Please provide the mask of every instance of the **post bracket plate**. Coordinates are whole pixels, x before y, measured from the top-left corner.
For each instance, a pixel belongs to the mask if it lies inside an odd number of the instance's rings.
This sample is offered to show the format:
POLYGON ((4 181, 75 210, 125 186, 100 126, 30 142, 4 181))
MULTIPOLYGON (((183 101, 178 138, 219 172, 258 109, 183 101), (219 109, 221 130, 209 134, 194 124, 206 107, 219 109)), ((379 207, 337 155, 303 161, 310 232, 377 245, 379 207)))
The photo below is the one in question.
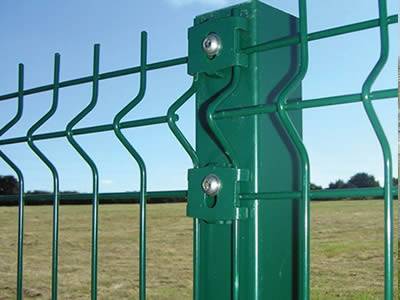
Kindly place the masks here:
POLYGON ((248 55, 241 53, 240 48, 241 36, 243 32, 248 30, 248 21, 245 17, 235 16, 229 16, 231 17, 215 18, 209 19, 190 28, 188 32, 189 40, 189 50, 188 73, 193 76, 197 73, 203 73, 214 74, 223 69, 234 66, 248 66, 248 55), (221 42, 221 47, 220 51, 217 55, 210 57, 203 48, 203 42, 210 34, 218 36, 221 42))
POLYGON ((232 221, 239 219, 247 218, 248 214, 247 208, 243 208, 239 206, 239 199, 240 185, 249 180, 249 173, 245 170, 225 167, 209 166, 207 167, 190 169, 188 173, 189 186, 188 193, 187 216, 200 219, 211 223, 232 221), (220 179, 221 186, 218 194, 210 196, 204 190, 203 185, 204 181, 209 175, 213 175, 220 179))

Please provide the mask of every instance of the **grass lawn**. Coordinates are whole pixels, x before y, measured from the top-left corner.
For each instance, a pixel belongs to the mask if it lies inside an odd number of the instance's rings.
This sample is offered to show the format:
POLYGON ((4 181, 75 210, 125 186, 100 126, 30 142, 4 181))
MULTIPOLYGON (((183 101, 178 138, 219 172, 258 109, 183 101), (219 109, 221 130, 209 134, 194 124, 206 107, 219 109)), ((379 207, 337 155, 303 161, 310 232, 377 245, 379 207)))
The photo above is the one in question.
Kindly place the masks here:
MULTIPOLYGON (((383 201, 343 201, 339 202, 312 202, 312 299, 383 299, 383 201)), ((191 299, 192 255, 192 221, 185 216, 185 204, 163 204, 148 206, 148 299, 191 299)), ((138 207, 131 205, 105 205, 100 207, 99 274, 99 299, 133 299, 137 295, 138 271, 138 207)), ((90 206, 61 206, 60 214, 59 299, 89 299, 90 283, 90 234, 91 210, 90 206)), ((50 299, 51 233, 52 208, 43 206, 37 207, 26 207, 25 267, 24 292, 26 299, 50 299)), ((0 207, 0 300, 15 299, 17 227, 17 207, 0 207)))

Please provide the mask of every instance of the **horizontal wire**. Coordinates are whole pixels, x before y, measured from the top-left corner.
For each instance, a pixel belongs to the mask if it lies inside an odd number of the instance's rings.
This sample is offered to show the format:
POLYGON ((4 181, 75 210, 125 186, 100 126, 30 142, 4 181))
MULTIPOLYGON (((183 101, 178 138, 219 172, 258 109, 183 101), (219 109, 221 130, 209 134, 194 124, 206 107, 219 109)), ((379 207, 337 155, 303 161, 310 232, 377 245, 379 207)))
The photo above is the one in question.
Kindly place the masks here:
MULTIPOLYGON (((312 41, 351 33, 371 29, 380 26, 380 18, 365 21, 342 26, 332 28, 311 33, 307 35, 307 40, 312 41)), ((242 49, 244 53, 249 54, 257 52, 261 52, 293 45, 300 43, 300 39, 298 35, 287 37, 270 41, 242 49)), ((389 24, 394 24, 398 22, 398 14, 392 15, 387 18, 389 24)))
MULTIPOLYGON (((383 197, 384 193, 384 188, 349 188, 347 189, 334 189, 312 190, 310 194, 310 198, 316 200, 324 199, 345 198, 368 197, 383 197)), ((240 200, 265 200, 294 199, 299 198, 301 192, 295 191, 281 191, 283 192, 257 193, 246 193, 240 194, 240 200)), ((166 199, 170 198, 179 199, 187 199, 187 190, 172 190, 170 191, 150 191, 146 194, 149 199, 166 199)), ((112 200, 139 200, 139 192, 116 192, 114 193, 99 193, 99 199, 103 201, 112 200)), ((69 201, 74 204, 73 201, 88 201, 92 199, 92 193, 60 193, 60 198, 65 204, 69 201)), ((52 198, 52 193, 47 194, 25 194, 25 200, 34 202, 35 201, 50 201, 52 198)), ((0 195, 0 205, 6 201, 17 200, 17 195, 0 195)), ((393 196, 398 196, 398 190, 394 187, 392 190, 393 196)))
MULTIPOLYGON (((152 191, 146 192, 146 197, 150 199, 179 198, 187 198, 187 190, 176 190, 174 191, 152 191)), ((134 199, 139 200, 140 192, 121 192, 119 193, 99 193, 99 200, 127 200, 134 199)), ((64 193, 60 192, 60 200, 65 201, 82 201, 86 200, 91 201, 93 196, 93 193, 64 193)), ((52 194, 31 194, 27 193, 29 194, 25 194, 25 200, 30 201, 41 200, 46 201, 52 199, 52 194)), ((0 206, 2 201, 8 201, 16 199, 17 195, 0 195, 0 206)))
MULTIPOLYGON (((363 101, 362 100, 362 93, 357 93, 355 94, 351 94, 320 98, 305 100, 302 101, 298 100, 287 103, 285 107, 286 110, 296 110, 312 108, 317 108, 326 106, 337 105, 349 104, 363 101)), ((272 113, 277 112, 277 106, 274 104, 267 104, 263 105, 259 105, 235 108, 217 111, 215 115, 215 119, 220 119, 238 117, 249 116, 259 114, 272 113)), ((397 98, 398 89, 388 89, 386 90, 381 90, 373 92, 369 95, 371 100, 380 100, 392 98, 397 98)))
MULTIPOLYGON (((161 116, 159 117, 155 117, 130 121, 123 122, 120 124, 120 128, 123 129, 148 126, 153 125, 167 123, 169 118, 166 116, 161 116)), ((75 129, 71 130, 73 135, 81 135, 97 133, 111 131, 114 129, 113 124, 106 124, 94 126, 75 129)), ((67 135, 67 131, 59 131, 47 133, 33 135, 32 138, 33 141, 42 140, 46 140, 64 137, 68 136, 67 135)), ((28 137, 26 136, 19 137, 0 140, 0 145, 7 145, 14 144, 23 143, 28 141, 28 137)), ((175 115, 175 120, 179 119, 179 115, 175 115)))
MULTIPOLYGON (((188 57, 182 57, 169 60, 154 63, 146 65, 146 71, 150 71, 165 68, 186 64, 188 60, 188 57)), ((128 75, 135 74, 140 72, 140 65, 135 67, 127 68, 119 70, 107 72, 100 74, 98 79, 101 80, 109 79, 128 75)), ((88 76, 79 78, 60 82, 59 88, 63 88, 82 84, 89 83, 93 81, 93 76, 88 76)), ((53 89, 53 84, 50 84, 42 86, 25 90, 24 89, 23 95, 29 95, 49 91, 53 89)), ((14 98, 18 96, 18 93, 14 92, 9 94, 1 95, 0 97, 0 101, 14 98)))
MULTIPOLYGON (((356 32, 373 28, 379 27, 379 19, 373 19, 365 21, 315 32, 308 35, 309 41, 314 41, 320 39, 356 32)), ((243 49, 244 53, 251 53, 270 50, 300 43, 298 35, 284 38, 266 42, 243 49)), ((149 71, 186 64, 188 61, 188 57, 180 57, 178 58, 172 59, 149 64, 146 66, 146 70, 149 71)), ((99 80, 109 79, 134 74, 140 72, 140 66, 134 66, 136 67, 127 68, 103 73, 99 75, 99 80)), ((59 88, 61 88, 88 83, 93 80, 93 75, 60 82, 59 88)), ((53 84, 46 85, 24 90, 22 95, 29 95, 49 91, 53 89, 53 84)), ((1 101, 18 97, 18 92, 14 92, 8 94, 0 95, 0 101, 1 101)), ((398 22, 398 15, 393 15, 388 17, 388 24, 394 24, 398 22)))
MULTIPOLYGON (((362 94, 350 94, 349 95, 345 95, 322 98, 287 103, 287 110, 291 110, 313 108, 321 107, 331 105, 340 105, 354 103, 362 101, 362 94)), ((272 113, 277 111, 276 105, 270 105, 260 105, 217 111, 215 115, 215 119, 219 119, 248 116, 258 114, 272 113)), ((160 116, 156 117, 123 122, 121 124, 121 128, 130 128, 147 126, 166 123, 168 122, 168 116, 160 116)), ((113 130, 113 124, 105 124, 94 126, 81 128, 72 130, 74 135, 80 135, 104 132, 113 130)), ((398 89, 389 89, 373 92, 371 94, 371 100, 380 100, 397 97, 398 89)), ((44 133, 31 136, 33 140, 45 140, 64 137, 66 136, 66 131, 55 131, 57 132, 44 133)), ((28 138, 25 136, 20 137, 10 138, 0 140, 0 145, 7 145, 27 142, 28 138)), ((175 114, 175 121, 179 121, 179 116, 175 114)))
MULTIPOLYGON (((384 188, 350 188, 348 189, 334 189, 312 190, 310 193, 310 199, 324 199, 345 198, 368 197, 384 197, 384 188)), ((296 191, 289 191, 285 192, 258 193, 240 194, 240 200, 257 200, 255 199, 264 200, 292 199, 300 198, 301 193, 296 191)), ((393 195, 398 195, 398 189, 392 189, 393 195)))

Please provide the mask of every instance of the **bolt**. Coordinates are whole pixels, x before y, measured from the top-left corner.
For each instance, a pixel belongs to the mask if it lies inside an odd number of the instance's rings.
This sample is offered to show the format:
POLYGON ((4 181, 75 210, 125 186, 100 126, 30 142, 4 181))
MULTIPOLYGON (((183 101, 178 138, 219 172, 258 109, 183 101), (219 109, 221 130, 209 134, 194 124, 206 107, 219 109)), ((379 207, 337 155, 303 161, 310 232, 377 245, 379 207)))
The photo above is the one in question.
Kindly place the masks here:
POLYGON ((213 33, 211 33, 204 39, 203 44, 203 49, 210 58, 211 58, 217 55, 220 51, 222 47, 221 39, 220 38, 217 34, 213 33))
POLYGON ((219 178, 214 174, 209 174, 209 175, 205 177, 202 183, 202 187, 204 192, 209 196, 213 196, 217 195, 221 188, 221 182, 219 178))

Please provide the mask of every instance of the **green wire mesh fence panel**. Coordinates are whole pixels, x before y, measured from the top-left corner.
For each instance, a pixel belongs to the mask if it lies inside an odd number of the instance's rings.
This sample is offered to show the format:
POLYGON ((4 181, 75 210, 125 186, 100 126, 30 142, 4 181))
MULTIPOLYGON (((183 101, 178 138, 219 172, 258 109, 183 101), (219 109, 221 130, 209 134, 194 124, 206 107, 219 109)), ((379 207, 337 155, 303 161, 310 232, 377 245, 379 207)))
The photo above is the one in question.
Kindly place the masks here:
MULTIPOLYGON (((194 26, 189 29, 189 56, 155 63, 147 63, 147 34, 142 32, 140 66, 104 73, 99 72, 100 45, 94 45, 93 72, 91 76, 60 82, 60 55, 56 54, 54 60, 54 80, 52 84, 24 90, 24 66, 19 64, 18 92, 0 95, 0 100, 17 98, 17 113, 0 131, 0 137, 17 124, 23 115, 24 96, 50 91, 54 93, 50 109, 30 128, 25 136, 0 139, 0 146, 25 142, 51 172, 53 180, 53 193, 49 195, 24 195, 24 175, 16 163, 0 150, 0 157, 17 175, 19 184, 18 203, 17 299, 23 299, 24 208, 26 201, 37 199, 50 200, 53 204, 52 272, 51 299, 58 299, 58 258, 59 206, 61 200, 84 200, 92 202, 91 279, 91 299, 97 299, 99 200, 136 198, 140 204, 139 233, 139 299, 146 300, 146 201, 150 198, 188 198, 187 215, 194 218, 193 299, 310 299, 310 200, 314 198, 327 198, 373 196, 384 196, 384 282, 385 300, 393 299, 393 197, 397 192, 392 185, 392 157, 388 141, 371 101, 397 97, 397 89, 372 91, 372 86, 387 62, 389 50, 389 25, 399 22, 397 15, 388 16, 386 0, 378 0, 379 18, 316 32, 307 33, 307 0, 299 0, 299 17, 297 18, 257 1, 248 2, 197 17, 194 26), (384 188, 374 188, 310 191, 310 163, 305 145, 302 140, 302 109, 345 104, 361 102, 382 149, 384 164, 384 188), (358 93, 317 99, 301 100, 301 84, 308 67, 308 42, 376 27, 380 29, 381 53, 377 62, 358 93), (145 162, 133 145, 124 135, 122 129, 165 123, 194 163, 188 175, 189 191, 147 191, 147 175, 145 162), (89 153, 85 152, 74 137, 112 130, 137 164, 140 172, 140 192, 99 194, 99 181, 97 168, 89 153), (131 121, 123 121, 124 117, 142 101, 146 92, 147 72, 188 63, 188 72, 193 78, 193 82, 186 92, 172 104, 165 115, 131 121), (51 139, 65 137, 92 171, 92 193, 75 195, 60 194, 57 168, 36 145, 35 141, 51 139), (140 73, 139 93, 115 116, 113 123, 79 128, 75 127, 96 107, 100 81, 140 73), (92 96, 88 105, 69 122, 65 130, 40 134, 35 133, 57 112, 59 89, 92 82, 92 96), (196 150, 177 126, 177 110, 196 94, 196 150)), ((0 196, 1 201, 15 198, 11 196, 0 196)))

